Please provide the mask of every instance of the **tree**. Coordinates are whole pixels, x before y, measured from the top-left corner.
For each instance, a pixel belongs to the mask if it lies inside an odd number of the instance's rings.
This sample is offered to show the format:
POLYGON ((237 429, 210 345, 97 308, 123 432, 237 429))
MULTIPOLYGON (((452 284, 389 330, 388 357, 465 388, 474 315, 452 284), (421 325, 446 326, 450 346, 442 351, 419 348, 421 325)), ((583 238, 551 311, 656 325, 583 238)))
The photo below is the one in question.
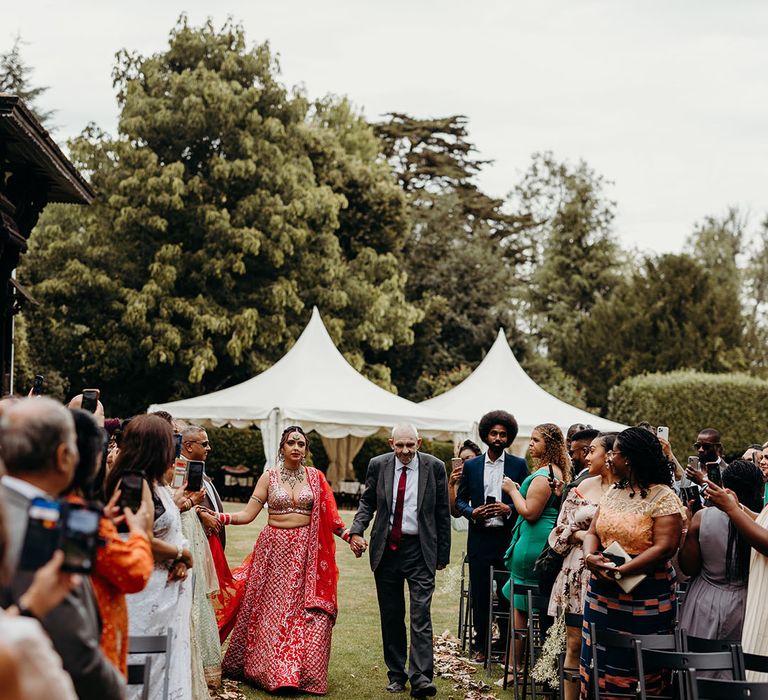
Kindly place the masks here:
POLYGON ((423 312, 423 320, 414 326, 414 343, 406 347, 396 347, 381 358, 391 367, 394 380, 402 393, 413 400, 423 400, 445 389, 468 373, 482 358, 501 325, 511 330, 516 326, 511 291, 516 282, 515 269, 524 256, 519 241, 528 219, 505 211, 503 200, 488 196, 475 184, 475 177, 487 162, 478 158, 474 146, 469 142, 465 117, 455 116, 436 119, 418 119, 402 114, 390 114, 388 120, 374 127, 383 144, 383 154, 393 169, 408 198, 413 226, 402 252, 403 265, 408 274, 407 297, 423 312))
POLYGON ((14 38, 13 44, 10 50, 0 55, 0 91, 15 95, 22 99, 25 104, 41 123, 51 129, 50 122, 56 110, 42 110, 37 101, 50 89, 46 86, 32 87, 31 78, 33 71, 24 61, 21 54, 21 49, 24 43, 21 37, 18 33, 14 38))
POLYGON ((586 389, 588 403, 606 409, 609 389, 628 377, 646 372, 667 372, 688 368, 712 373, 744 370, 745 360, 742 348, 743 322, 739 298, 726 289, 712 276, 707 274, 707 268, 689 255, 681 254, 648 258, 638 263, 633 272, 620 281, 609 295, 599 298, 580 327, 578 339, 571 347, 569 363, 577 379, 586 389))
POLYGON ((608 295, 619 279, 618 269, 622 262, 619 248, 612 231, 615 203, 604 197, 605 180, 581 161, 575 166, 556 161, 551 153, 534 154, 530 167, 514 192, 519 206, 532 215, 536 225, 529 231, 533 263, 525 290, 525 300, 530 310, 530 329, 539 340, 539 349, 567 372, 574 374, 578 371, 570 361, 572 345, 579 333, 579 329, 599 297, 608 295))
POLYGON ((167 51, 146 57, 121 51, 113 74, 121 113, 116 139, 92 126, 70 144, 73 161, 89 175, 99 199, 91 208, 48 207, 35 232, 21 275, 42 305, 30 318, 30 348, 42 366, 58 367, 76 389, 98 378, 113 411, 135 411, 153 401, 188 396, 222 388, 266 369, 283 354, 308 320, 311 307, 317 303, 333 336, 352 363, 386 386, 389 371, 369 358, 412 340, 412 325, 421 315, 404 297, 405 274, 395 255, 409 231, 404 197, 388 170, 376 157, 377 144, 369 128, 343 102, 333 98, 311 105, 301 92, 289 93, 277 79, 277 67, 267 44, 248 49, 242 27, 229 21, 218 31, 209 23, 194 29, 183 16, 171 33, 167 51), (355 224, 365 218, 368 226, 358 234, 355 224))

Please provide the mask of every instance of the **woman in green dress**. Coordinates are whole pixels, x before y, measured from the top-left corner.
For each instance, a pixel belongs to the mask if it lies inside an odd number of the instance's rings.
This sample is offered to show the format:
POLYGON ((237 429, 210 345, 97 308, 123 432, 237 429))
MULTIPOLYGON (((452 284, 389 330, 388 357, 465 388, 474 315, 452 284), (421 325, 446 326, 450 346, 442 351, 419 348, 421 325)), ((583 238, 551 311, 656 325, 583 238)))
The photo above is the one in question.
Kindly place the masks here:
MULTIPOLYGON (((505 477, 502 483, 502 490, 508 494, 518 515, 518 519, 512 533, 511 543, 506 555, 506 561, 510 569, 512 583, 533 586, 538 586, 538 580, 534 571, 534 563, 547 544, 547 539, 557 520, 559 499, 554 490, 557 483, 550 480, 553 474, 556 481, 567 483, 571 480, 571 467, 563 435, 559 427, 546 422, 534 428, 529 444, 529 454, 537 460, 538 468, 520 485, 505 477)), ((515 595, 513 603, 515 627, 519 630, 527 625, 527 599, 521 595, 515 595)), ((510 582, 502 590, 506 597, 510 598, 510 582)), ((516 658, 522 659, 522 649, 517 649, 516 658)))

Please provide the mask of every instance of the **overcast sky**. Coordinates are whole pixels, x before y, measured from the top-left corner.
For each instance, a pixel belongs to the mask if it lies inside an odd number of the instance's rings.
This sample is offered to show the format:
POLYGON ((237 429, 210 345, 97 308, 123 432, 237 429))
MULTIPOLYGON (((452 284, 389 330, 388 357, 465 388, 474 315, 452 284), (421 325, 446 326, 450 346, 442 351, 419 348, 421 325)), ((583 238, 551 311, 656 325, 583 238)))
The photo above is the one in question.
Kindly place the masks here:
POLYGON ((222 0, 217 3, 198 0, 68 0, 32 0, 3 7, 0 51, 8 48, 17 30, 28 44, 23 53, 35 70, 34 83, 51 86, 42 106, 55 109, 58 141, 77 134, 90 121, 114 132, 117 113, 110 76, 116 50, 126 48, 146 54, 162 51, 179 14, 186 11, 194 25, 210 16, 218 26, 230 15, 244 24, 249 42, 269 41, 279 56, 286 85, 303 84, 311 98, 330 93, 347 95, 371 120, 396 110, 421 117, 463 114, 469 118, 470 138, 477 144, 482 158, 492 159, 480 182, 491 195, 503 196, 512 188, 535 151, 550 150, 560 159, 583 159, 614 184, 608 192, 618 203, 617 234, 625 245, 658 251, 679 251, 695 222, 735 204, 750 213, 753 229, 768 211, 768 4, 759 0, 622 1, 616 0, 504 1, 488 0, 222 0))

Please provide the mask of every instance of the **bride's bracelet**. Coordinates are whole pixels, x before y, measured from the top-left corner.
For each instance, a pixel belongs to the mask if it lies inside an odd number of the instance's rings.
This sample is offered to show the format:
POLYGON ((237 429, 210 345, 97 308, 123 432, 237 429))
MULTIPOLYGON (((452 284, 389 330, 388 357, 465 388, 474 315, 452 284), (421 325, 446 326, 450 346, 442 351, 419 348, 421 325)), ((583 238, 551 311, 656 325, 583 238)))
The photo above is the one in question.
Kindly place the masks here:
POLYGON ((232 524, 233 520, 233 516, 228 513, 217 513, 216 516, 219 521, 224 525, 228 525, 232 524))
POLYGON ((351 529, 347 528, 341 532, 340 536, 342 540, 348 543, 349 542, 351 538, 350 530, 351 529))

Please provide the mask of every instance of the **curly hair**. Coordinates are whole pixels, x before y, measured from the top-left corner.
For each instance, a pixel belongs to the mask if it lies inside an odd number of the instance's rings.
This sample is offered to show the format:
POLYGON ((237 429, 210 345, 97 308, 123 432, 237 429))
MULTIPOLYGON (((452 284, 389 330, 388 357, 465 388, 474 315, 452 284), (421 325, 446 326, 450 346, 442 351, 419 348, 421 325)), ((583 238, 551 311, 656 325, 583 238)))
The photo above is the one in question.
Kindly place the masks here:
POLYGON ((672 485, 672 473, 669 463, 663 453, 661 445, 655 434, 643 427, 630 427, 619 433, 614 444, 619 446, 621 452, 627 459, 630 473, 628 478, 616 483, 615 488, 621 489, 631 487, 630 498, 635 494, 633 483, 640 487, 640 498, 645 498, 650 487, 655 484, 672 485))
POLYGON ((518 430, 518 425, 516 420, 512 414, 502 410, 496 410, 485 414, 481 417, 478 427, 478 432, 481 439, 484 443, 488 444, 488 435, 491 429, 495 425, 503 425, 507 430, 507 443, 505 447, 509 447, 513 442, 517 436, 518 430))
POLYGON ((539 459, 539 466, 545 466, 551 464, 560 468, 563 474, 563 479, 567 484, 571 479, 571 461, 566 448, 565 439, 561 430, 557 425, 550 423, 545 423, 535 426, 534 431, 539 433, 542 437, 544 441, 544 452, 539 459))
POLYGON ((298 432, 303 436, 306 442, 306 446, 305 461, 309 459, 311 455, 309 438, 303 429, 300 426, 295 425, 289 426, 282 432, 278 448, 277 461, 280 462, 280 457, 282 453, 282 449, 291 433, 298 432))
MULTIPOLYGON (((763 509, 762 495, 763 489, 762 471, 751 461, 738 459, 734 461, 724 469, 722 476, 723 486, 733 491, 736 495, 740 503, 756 513, 763 509)), ((729 518, 728 543, 726 553, 726 576, 729 581, 746 581, 749 574, 751 551, 751 546, 742 536, 729 518)))
POLYGON ((467 439, 462 443, 458 446, 457 453, 457 457, 462 452, 467 449, 471 451, 477 456, 481 455, 482 451, 476 443, 471 440, 467 439))

